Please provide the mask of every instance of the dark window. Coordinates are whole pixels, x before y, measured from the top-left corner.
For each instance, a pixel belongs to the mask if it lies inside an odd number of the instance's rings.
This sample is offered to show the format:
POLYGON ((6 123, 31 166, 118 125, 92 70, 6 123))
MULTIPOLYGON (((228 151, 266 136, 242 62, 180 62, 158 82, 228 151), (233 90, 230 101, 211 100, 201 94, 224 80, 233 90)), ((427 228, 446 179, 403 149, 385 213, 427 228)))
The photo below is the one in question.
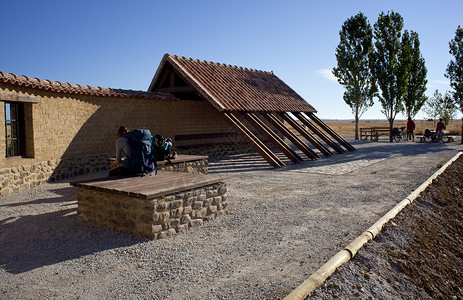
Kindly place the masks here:
POLYGON ((24 103, 5 102, 5 122, 6 144, 6 157, 25 156, 25 142, 24 119, 24 103))

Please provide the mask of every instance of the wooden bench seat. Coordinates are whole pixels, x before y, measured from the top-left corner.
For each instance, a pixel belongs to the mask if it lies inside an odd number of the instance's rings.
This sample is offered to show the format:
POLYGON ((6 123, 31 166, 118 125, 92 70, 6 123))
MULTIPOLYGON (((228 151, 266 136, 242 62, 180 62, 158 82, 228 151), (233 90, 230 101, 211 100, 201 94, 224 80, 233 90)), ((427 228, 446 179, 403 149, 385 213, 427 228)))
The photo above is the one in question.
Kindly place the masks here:
POLYGON ((368 140, 368 138, 372 141, 378 141, 379 137, 383 135, 389 135, 391 130, 387 127, 371 127, 369 128, 360 128, 360 139, 363 140, 368 140))
POLYGON ((78 215, 87 221, 98 224, 104 227, 110 228, 133 234, 142 235, 152 239, 161 238, 185 231, 190 227, 199 224, 206 220, 225 214, 227 205, 226 198, 227 189, 225 182, 227 177, 216 175, 208 175, 179 172, 159 171, 157 175, 129 177, 108 177, 74 182, 70 184, 77 188, 78 215))

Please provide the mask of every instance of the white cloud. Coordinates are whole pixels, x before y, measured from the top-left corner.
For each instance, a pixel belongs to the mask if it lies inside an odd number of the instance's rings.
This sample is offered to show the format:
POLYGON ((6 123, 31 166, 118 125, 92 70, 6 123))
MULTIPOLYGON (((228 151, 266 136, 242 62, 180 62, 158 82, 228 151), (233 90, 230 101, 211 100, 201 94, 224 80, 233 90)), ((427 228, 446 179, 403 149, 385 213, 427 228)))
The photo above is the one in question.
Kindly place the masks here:
POLYGON ((432 90, 433 91, 437 89, 442 90, 449 90, 450 88, 450 82, 447 80, 429 80, 426 87, 428 91, 432 90))
POLYGON ((337 78, 332 74, 332 70, 328 69, 323 69, 315 71, 324 78, 329 80, 332 81, 337 82, 337 78))

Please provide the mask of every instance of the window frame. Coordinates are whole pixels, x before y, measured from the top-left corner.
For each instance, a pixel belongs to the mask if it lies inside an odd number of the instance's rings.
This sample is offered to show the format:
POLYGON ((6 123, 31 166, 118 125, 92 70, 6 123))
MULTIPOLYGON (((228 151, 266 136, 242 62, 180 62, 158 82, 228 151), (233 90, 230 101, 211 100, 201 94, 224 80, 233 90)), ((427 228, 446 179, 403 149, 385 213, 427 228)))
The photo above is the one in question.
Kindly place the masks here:
POLYGON ((25 128, 24 107, 24 103, 20 102, 15 102, 5 101, 4 106, 5 135, 5 158, 22 157, 26 157, 26 141, 25 128))

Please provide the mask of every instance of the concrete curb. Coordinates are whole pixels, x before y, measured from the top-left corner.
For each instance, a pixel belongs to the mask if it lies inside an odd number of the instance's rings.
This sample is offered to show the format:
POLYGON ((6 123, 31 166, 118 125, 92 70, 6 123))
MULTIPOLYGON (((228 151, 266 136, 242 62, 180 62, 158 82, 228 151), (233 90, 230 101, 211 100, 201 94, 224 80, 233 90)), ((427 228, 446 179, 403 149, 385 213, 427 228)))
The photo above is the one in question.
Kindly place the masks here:
POLYGON ((369 241, 376 237, 386 223, 393 218, 404 208, 415 200, 419 195, 436 178, 445 171, 447 167, 453 163, 463 152, 460 151, 415 190, 393 208, 368 229, 355 239, 348 245, 334 256, 299 286, 283 299, 288 300, 304 299, 313 291, 323 283, 338 267, 352 259, 360 248, 369 241))

